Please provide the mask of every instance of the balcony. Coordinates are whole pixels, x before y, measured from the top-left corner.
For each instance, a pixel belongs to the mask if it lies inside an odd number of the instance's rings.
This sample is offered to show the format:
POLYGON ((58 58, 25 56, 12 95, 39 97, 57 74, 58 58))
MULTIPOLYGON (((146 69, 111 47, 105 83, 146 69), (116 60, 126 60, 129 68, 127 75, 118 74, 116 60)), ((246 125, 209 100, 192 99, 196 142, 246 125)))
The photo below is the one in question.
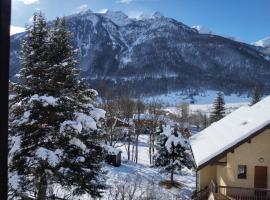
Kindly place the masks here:
POLYGON ((200 191, 195 195, 194 199, 199 200, 207 200, 209 199, 214 200, 270 200, 270 189, 249 188, 236 187, 222 186, 216 186, 212 180, 210 184, 206 189, 200 191))

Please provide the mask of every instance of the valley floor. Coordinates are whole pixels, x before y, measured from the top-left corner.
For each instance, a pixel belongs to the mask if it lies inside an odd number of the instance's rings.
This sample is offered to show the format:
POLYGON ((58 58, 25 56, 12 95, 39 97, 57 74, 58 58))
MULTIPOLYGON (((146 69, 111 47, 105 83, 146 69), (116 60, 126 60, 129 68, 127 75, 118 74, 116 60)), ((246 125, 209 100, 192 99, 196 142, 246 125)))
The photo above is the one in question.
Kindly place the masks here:
MULTIPOLYGON (((207 91, 191 96, 189 94, 181 92, 170 92, 167 94, 158 95, 154 96, 146 97, 143 98, 143 101, 147 103, 154 101, 160 102, 161 103, 165 106, 167 107, 172 106, 178 106, 182 103, 190 103, 192 104, 190 105, 194 105, 195 110, 198 106, 200 109, 204 109, 208 105, 212 105, 216 98, 216 96, 218 91, 211 90, 207 90, 207 91)), ((242 105, 243 104, 247 104, 250 102, 250 98, 246 95, 242 95, 240 96, 236 94, 234 94, 226 95, 225 93, 224 98, 226 104, 234 106, 238 104, 242 105)))

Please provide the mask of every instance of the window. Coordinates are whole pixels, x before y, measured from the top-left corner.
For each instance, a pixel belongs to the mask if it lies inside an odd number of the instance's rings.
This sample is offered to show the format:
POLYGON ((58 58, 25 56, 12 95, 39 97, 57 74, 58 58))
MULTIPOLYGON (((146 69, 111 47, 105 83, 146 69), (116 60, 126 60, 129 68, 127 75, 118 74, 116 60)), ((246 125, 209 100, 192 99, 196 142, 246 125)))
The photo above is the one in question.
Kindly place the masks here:
POLYGON ((246 179, 247 175, 247 166, 245 165, 238 165, 238 179, 246 179))

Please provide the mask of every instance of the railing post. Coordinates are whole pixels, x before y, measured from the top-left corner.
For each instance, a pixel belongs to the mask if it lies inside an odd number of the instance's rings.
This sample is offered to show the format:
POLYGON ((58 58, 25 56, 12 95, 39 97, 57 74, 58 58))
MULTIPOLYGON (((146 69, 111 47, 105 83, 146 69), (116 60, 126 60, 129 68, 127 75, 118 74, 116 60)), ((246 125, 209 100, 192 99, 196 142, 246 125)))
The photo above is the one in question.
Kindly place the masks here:
POLYGON ((209 186, 209 188, 210 192, 217 193, 217 189, 216 185, 213 180, 211 180, 209 186))

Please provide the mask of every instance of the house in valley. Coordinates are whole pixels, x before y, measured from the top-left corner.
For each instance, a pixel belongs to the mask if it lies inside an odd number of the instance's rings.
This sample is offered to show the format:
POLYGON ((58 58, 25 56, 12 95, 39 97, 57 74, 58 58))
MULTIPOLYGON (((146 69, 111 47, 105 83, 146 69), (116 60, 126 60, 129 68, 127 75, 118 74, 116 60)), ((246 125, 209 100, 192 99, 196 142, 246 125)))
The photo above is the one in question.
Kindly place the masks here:
POLYGON ((218 199, 255 199, 266 200, 270 199, 270 96, 250 107, 242 107, 228 115, 219 121, 212 124, 212 125, 190 138, 190 143, 197 172, 196 184, 197 192, 197 199, 207 199, 209 195, 217 197, 223 196, 225 198, 215 198, 218 199))

